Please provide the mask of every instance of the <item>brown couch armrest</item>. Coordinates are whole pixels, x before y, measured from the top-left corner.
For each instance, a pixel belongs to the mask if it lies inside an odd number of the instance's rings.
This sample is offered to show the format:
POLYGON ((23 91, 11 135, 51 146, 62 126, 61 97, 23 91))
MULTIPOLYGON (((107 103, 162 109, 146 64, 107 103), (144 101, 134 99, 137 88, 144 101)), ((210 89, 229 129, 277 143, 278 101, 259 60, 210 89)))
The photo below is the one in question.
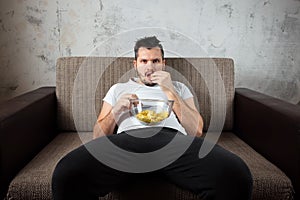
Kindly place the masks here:
POLYGON ((300 187, 300 106, 289 103, 245 88, 237 88, 235 92, 235 98, 234 113, 235 119, 234 132, 242 139, 258 152, 282 170, 292 181, 296 194, 299 199, 300 187))
POLYGON ((45 145, 51 141, 56 134, 56 102, 55 87, 44 87, 22 95, 0 104, 0 200, 5 194, 9 183, 19 170, 23 168, 45 145))

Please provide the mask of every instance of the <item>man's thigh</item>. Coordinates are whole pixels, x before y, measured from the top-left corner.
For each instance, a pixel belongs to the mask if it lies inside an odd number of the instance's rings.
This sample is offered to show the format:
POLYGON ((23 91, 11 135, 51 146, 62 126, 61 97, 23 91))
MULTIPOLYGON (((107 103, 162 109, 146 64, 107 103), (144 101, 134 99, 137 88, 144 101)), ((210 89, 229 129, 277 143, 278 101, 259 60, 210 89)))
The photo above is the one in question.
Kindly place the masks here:
POLYGON ((179 159, 162 169, 162 173, 166 176, 167 179, 181 187, 187 189, 204 197, 217 197, 217 199, 247 199, 251 196, 252 184, 252 177, 248 167, 241 158, 217 145, 203 158, 199 158, 199 152, 204 140, 201 138, 195 138, 193 142, 188 149, 179 159))

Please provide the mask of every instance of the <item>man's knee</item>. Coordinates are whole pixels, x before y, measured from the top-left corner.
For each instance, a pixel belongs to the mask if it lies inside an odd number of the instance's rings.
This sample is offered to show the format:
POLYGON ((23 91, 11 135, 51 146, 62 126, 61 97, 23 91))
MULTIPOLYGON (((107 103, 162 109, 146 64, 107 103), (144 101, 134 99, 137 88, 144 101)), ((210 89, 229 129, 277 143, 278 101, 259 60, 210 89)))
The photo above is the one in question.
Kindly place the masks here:
POLYGON ((222 178, 222 185, 221 187, 227 188, 227 189, 229 193, 233 193, 232 195, 233 199, 250 199, 252 193, 253 181, 251 173, 248 167, 244 161, 240 158, 237 156, 233 156, 231 160, 224 165, 223 173, 222 178))
POLYGON ((71 190, 71 186, 75 186, 73 185, 76 184, 76 172, 74 172, 74 164, 70 164, 73 162, 69 162, 69 160, 68 156, 64 157, 57 163, 52 176, 52 187, 56 190, 67 190, 69 187, 71 190))

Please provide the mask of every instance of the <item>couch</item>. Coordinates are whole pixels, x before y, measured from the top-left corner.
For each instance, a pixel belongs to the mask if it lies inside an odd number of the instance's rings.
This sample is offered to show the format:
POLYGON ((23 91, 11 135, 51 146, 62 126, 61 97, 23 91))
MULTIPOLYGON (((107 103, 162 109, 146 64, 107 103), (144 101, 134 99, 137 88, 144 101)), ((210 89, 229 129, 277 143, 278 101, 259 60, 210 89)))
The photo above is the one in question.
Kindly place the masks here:
MULTIPOLYGON (((26 200, 33 199, 43 200, 52 199, 51 190, 51 176, 57 162, 66 154, 77 147, 92 139, 92 129, 102 104, 101 100, 113 83, 126 81, 135 74, 132 68, 132 58, 125 57, 119 58, 97 57, 62 57, 57 60, 56 71, 56 87, 42 87, 14 98, 0 104, 0 180, 1 198, 26 200)), ((253 186, 252 199, 276 200, 291 199, 299 199, 300 187, 300 107, 246 88, 234 88, 234 63, 232 58, 167 58, 166 62, 173 79, 186 83, 194 95, 196 104, 204 120, 205 137, 209 137, 212 117, 222 124, 220 137, 216 138, 219 145, 238 155, 246 162, 253 176, 253 186), (212 112, 216 110, 221 109, 221 112, 212 112)), ((178 200, 199 199, 197 195, 162 180, 157 177, 148 177, 133 185, 127 185, 110 193, 104 197, 98 198, 104 200, 144 199, 174 199, 178 200)))

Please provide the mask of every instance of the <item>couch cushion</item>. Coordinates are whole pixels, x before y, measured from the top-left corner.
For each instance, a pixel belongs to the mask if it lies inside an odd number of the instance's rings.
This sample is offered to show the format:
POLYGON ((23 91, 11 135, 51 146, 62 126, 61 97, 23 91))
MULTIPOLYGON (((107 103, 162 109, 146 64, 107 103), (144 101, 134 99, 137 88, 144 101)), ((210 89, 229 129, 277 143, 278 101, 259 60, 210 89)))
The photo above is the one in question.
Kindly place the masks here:
POLYGON ((293 187, 291 182, 289 178, 278 168, 259 154, 248 145, 232 133, 223 133, 219 140, 219 144, 224 148, 234 153, 244 160, 248 166, 252 174, 254 183, 253 186, 253 193, 252 199, 262 199, 260 200, 270 199, 275 200, 292 199, 293 191, 293 187))
MULTIPOLYGON (((133 58, 84 57, 66 57, 57 59, 56 76, 56 91, 58 103, 58 124, 61 131, 92 131, 95 122, 102 104, 102 99, 112 85, 116 83, 128 81, 129 78, 135 76, 135 72, 133 69, 133 58)), ((211 116, 211 94, 215 97, 214 102, 218 102, 219 105, 225 106, 226 114, 224 130, 232 130, 233 122, 234 75, 233 60, 228 58, 166 58, 166 64, 172 67, 167 67, 167 71, 171 73, 173 80, 177 80, 185 83, 191 90, 194 95, 196 104, 204 120, 204 131, 208 128, 211 116), (220 94, 223 87, 225 88, 226 102, 220 94), (201 74, 197 71, 195 66, 199 66, 199 70, 201 74), (216 84, 219 79, 222 84, 216 84), (206 85, 210 85, 210 91, 206 85)), ((217 114, 215 117, 223 117, 217 114)))
MULTIPOLYGON (((53 171, 59 159, 72 150, 82 144, 81 138, 84 139, 83 143, 84 143, 92 138, 92 133, 82 133, 80 139, 76 133, 61 133, 48 145, 14 178, 9 187, 8 194, 8 198, 13 199, 20 199, 24 200, 29 199, 36 199, 40 200, 47 199, 51 199, 51 179, 53 171)), ((273 200, 292 199, 292 187, 291 182, 287 176, 275 166, 260 155, 236 136, 232 133, 228 132, 226 134, 222 134, 218 144, 238 155, 246 162, 249 167, 254 179, 253 195, 252 199, 273 200)), ((197 199, 197 195, 195 195, 190 192, 181 189, 171 184, 162 182, 158 183, 152 180, 151 184, 142 181, 133 187, 125 187, 123 191, 113 192, 102 198, 99 199, 104 200, 121 200, 132 199, 133 194, 141 199, 140 195, 145 195, 145 198, 150 199, 158 199, 154 196, 165 194, 168 195, 168 199, 176 199, 180 200, 197 199), (151 190, 144 191, 144 188, 148 188, 151 186, 151 190), (157 190, 158 192, 153 193, 152 190, 157 190)))
MULTIPOLYGON (((58 161, 65 155, 69 152, 77 147, 82 143, 77 134, 71 133, 61 133, 50 143, 22 169, 12 181, 9 187, 8 194, 8 199, 21 199, 19 200, 32 199, 40 200, 45 199, 51 199, 51 179, 53 171, 58 161)), ((85 139, 90 137, 91 133, 86 133, 85 139)))

